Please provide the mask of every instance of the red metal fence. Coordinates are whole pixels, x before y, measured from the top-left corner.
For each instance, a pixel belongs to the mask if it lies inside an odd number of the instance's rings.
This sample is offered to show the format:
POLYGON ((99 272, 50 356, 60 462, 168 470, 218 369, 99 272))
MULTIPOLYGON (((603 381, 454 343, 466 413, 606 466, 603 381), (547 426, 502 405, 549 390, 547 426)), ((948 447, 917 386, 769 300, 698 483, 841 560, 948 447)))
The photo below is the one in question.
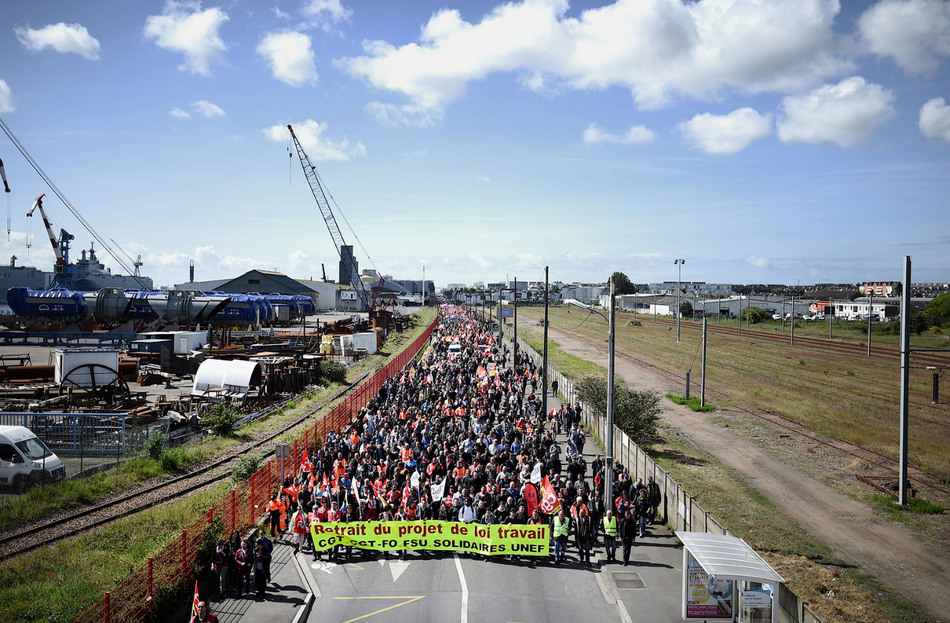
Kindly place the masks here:
MULTIPOLYGON (((172 586, 181 579, 193 577, 194 563, 207 527, 220 517, 224 526, 223 538, 235 529, 243 532, 253 526, 262 514, 272 492, 276 491, 280 475, 279 459, 272 457, 244 483, 234 489, 158 553, 148 559, 147 563, 120 582, 99 601, 77 618, 76 622, 144 621, 148 617, 158 591, 163 587, 172 586)), ((297 466, 308 450, 329 431, 339 431, 376 395, 385 381, 398 373, 416 356, 430 336, 436 325, 435 320, 412 344, 352 391, 323 417, 306 428, 290 445, 291 454, 289 466, 297 466)))

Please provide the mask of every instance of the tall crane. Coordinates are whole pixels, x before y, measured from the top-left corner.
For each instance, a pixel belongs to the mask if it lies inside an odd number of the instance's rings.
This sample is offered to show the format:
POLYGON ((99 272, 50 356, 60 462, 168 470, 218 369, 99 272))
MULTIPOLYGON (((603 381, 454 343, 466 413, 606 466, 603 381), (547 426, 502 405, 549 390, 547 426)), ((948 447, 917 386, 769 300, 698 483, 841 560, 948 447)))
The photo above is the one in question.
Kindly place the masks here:
POLYGON ((288 129, 295 145, 302 168, 311 188, 314 197, 328 228, 341 260, 343 267, 343 272, 347 275, 364 311, 372 311, 374 306, 366 289, 357 272, 357 267, 352 254, 352 247, 346 244, 332 210, 324 187, 315 169, 296 136, 291 125, 287 125, 288 129))
POLYGON ((56 257, 53 282, 52 287, 60 287, 66 289, 73 289, 72 276, 69 271, 68 253, 69 243, 75 237, 61 228, 60 238, 58 242, 51 224, 46 214, 42 203, 45 193, 41 193, 36 199, 32 207, 26 216, 30 218, 38 207, 56 257))

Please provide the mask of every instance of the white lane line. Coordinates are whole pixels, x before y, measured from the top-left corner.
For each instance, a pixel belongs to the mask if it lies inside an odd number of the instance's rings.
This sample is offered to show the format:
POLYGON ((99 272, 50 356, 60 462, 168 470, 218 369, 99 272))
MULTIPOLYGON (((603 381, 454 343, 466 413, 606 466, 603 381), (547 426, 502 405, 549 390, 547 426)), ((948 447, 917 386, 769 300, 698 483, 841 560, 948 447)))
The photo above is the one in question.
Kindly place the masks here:
POLYGON ((467 623, 468 591, 460 559, 457 553, 454 556, 456 566, 460 580, 462 593, 461 600, 461 623, 467 623))

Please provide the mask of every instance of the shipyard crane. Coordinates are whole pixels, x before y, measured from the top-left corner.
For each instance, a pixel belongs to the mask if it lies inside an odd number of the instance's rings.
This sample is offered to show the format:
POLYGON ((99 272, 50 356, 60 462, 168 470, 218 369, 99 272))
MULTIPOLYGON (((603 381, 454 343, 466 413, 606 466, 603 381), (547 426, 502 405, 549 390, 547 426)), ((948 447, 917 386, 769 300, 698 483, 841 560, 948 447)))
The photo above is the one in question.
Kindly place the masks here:
POLYGON ((295 145, 302 168, 309 183, 314 197, 325 221, 342 262, 344 272, 348 277, 364 311, 373 311, 375 304, 375 296, 372 302, 365 286, 358 275, 357 268, 352 253, 352 247, 347 245, 343 237, 331 207, 323 184, 309 158, 297 138, 291 125, 287 125, 288 129, 295 145))
POLYGON ((59 287, 70 290, 72 289, 72 279, 68 269, 68 254, 69 242, 75 237, 62 229, 58 242, 51 224, 47 216, 42 203, 45 193, 41 193, 36 199, 26 216, 30 218, 38 207, 56 257, 54 273, 54 280, 50 287, 59 287))
MULTIPOLYGON (((131 276, 133 272, 91 225, 79 212, 33 158, 4 121, 0 118, 0 128, 8 137, 21 154, 52 191, 83 226, 100 244, 120 267, 131 276)), ((147 285, 137 276, 136 279, 144 289, 147 285)))

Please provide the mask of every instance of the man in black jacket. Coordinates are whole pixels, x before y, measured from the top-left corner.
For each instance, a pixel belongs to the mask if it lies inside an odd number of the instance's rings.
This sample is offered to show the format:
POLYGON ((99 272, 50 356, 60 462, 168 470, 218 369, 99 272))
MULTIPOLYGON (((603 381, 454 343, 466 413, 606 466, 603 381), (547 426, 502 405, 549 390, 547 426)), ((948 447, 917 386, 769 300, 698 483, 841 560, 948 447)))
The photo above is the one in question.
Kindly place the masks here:
POLYGON ((629 508, 619 522, 618 529, 618 535, 622 542, 624 566, 626 566, 629 562, 631 548, 635 541, 638 527, 632 512, 629 508))

